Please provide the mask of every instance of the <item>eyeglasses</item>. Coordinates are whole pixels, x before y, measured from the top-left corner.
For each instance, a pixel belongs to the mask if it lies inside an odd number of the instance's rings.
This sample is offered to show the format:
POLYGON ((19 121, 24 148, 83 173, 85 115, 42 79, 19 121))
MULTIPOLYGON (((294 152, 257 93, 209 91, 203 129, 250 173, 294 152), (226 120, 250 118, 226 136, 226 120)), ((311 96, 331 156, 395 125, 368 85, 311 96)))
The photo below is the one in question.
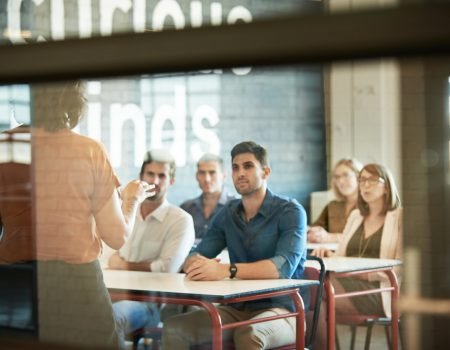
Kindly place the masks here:
POLYGON ((362 178, 360 177, 358 181, 359 182, 359 186, 363 186, 365 184, 369 184, 367 185, 373 186, 379 183, 385 184, 385 180, 382 178, 378 177, 374 177, 362 178))

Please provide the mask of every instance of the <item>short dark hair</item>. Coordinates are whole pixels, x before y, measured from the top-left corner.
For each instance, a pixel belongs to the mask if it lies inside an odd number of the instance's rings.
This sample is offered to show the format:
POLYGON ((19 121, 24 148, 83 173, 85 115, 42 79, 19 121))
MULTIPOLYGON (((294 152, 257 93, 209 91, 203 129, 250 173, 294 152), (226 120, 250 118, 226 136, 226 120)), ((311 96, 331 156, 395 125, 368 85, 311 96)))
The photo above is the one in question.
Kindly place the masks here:
POLYGON ((166 150, 162 149, 152 149, 154 150, 147 151, 144 157, 144 160, 142 164, 140 172, 140 176, 143 176, 145 166, 153 162, 160 163, 169 164, 170 168, 169 171, 169 175, 171 179, 175 179, 176 169, 176 164, 175 160, 170 152, 166 150))
POLYGON ((252 141, 244 141, 234 146, 231 152, 232 162, 236 156, 240 154, 246 153, 250 153, 254 155, 256 159, 260 162, 263 168, 268 167, 269 165, 268 154, 266 149, 262 146, 252 141))

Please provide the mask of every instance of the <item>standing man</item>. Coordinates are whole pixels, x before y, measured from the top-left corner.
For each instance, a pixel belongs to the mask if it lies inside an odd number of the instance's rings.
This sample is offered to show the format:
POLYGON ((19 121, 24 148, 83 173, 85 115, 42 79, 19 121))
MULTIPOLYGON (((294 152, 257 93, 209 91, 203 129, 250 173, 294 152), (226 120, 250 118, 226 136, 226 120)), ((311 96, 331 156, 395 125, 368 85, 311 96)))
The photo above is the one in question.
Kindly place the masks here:
POLYGON ((197 163, 197 167, 196 178, 202 193, 199 197, 185 201, 180 207, 193 216, 196 239, 197 244, 203 238, 209 227, 213 219, 228 201, 235 198, 224 188, 224 181, 226 177, 226 173, 224 169, 223 159, 216 155, 208 153, 202 156, 197 163))
MULTIPOLYGON (((176 167, 174 159, 168 151, 162 150, 147 151, 140 173, 140 179, 155 186, 154 190, 155 195, 146 199, 140 206, 134 222, 133 232, 123 247, 111 256, 108 261, 109 268, 115 269, 160 272, 175 272, 179 271, 194 242, 195 234, 191 216, 178 207, 169 203, 166 198, 167 190, 174 184, 176 167)), ((132 301, 120 301, 113 304, 119 334, 123 347, 125 334, 143 327, 153 327, 158 325, 160 318, 160 311, 158 305, 151 303, 132 301)))
MULTIPOLYGON (((184 263, 184 271, 191 280, 219 280, 227 278, 256 279, 302 278, 306 256, 306 213, 296 200, 283 198, 272 193, 267 187, 267 180, 271 171, 266 150, 252 141, 236 144, 231 152, 233 181, 236 189, 243 198, 230 201, 218 214, 204 238, 184 263), (231 264, 222 264, 213 258, 225 247, 228 247, 231 264)), ((224 332, 224 339, 233 339, 236 349, 246 350, 263 349, 280 346, 295 342, 295 319, 292 317, 239 327, 232 332, 224 332)), ((187 350, 191 345, 205 343, 211 341, 211 324, 209 316, 203 309, 169 318, 165 323, 163 337, 163 345, 165 349, 187 350)), ((223 324, 274 315, 287 313, 295 309, 290 297, 278 297, 218 307, 223 324)))

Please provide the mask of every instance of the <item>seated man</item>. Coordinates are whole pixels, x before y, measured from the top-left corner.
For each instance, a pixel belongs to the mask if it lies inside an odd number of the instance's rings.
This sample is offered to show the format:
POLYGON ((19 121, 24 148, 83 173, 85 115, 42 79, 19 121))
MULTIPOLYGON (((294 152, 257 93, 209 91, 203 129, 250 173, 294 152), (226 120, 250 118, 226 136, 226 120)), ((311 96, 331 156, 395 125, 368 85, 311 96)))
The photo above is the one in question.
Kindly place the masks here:
POLYGON ((224 181, 226 177, 222 158, 216 155, 207 153, 200 158, 197 163, 197 167, 196 178, 202 193, 199 197, 188 200, 181 204, 181 208, 193 216, 196 239, 197 244, 201 240, 207 231, 213 219, 228 201, 235 198, 224 188, 224 181))
MULTIPOLYGON (((110 257, 108 263, 109 267, 113 269, 134 270, 156 272, 175 272, 179 271, 194 242, 195 233, 191 216, 178 207, 169 203, 166 198, 167 190, 175 182, 175 161, 168 151, 154 150, 147 153, 141 168, 140 175, 141 180, 155 185, 155 195, 146 199, 141 205, 136 216, 132 234, 122 248, 110 257)), ((123 346, 125 333, 129 333, 139 328, 157 326, 160 318, 158 304, 133 301, 120 301, 113 304, 119 335, 123 346)))
MULTIPOLYGON (((243 142, 233 147, 231 152, 232 162, 232 176, 235 188, 242 198, 233 200, 226 204, 214 220, 207 234, 186 260, 184 266, 187 277, 193 280, 220 280, 225 278, 258 279, 302 278, 306 256, 306 213, 297 201, 280 197, 271 192, 267 187, 267 180, 271 171, 268 163, 267 152, 263 147, 253 142, 243 142), (213 258, 225 247, 228 247, 231 264, 222 264, 213 258)), ((292 317, 240 327, 231 332, 224 332, 224 339, 233 339, 236 349, 246 350, 271 348, 295 342, 295 319, 292 317)), ((211 342, 211 322, 209 316, 203 309, 169 318, 164 324, 163 339, 164 349, 188 350, 191 345, 211 342)), ((295 309, 290 297, 279 297, 218 307, 223 324, 286 313, 295 309)))

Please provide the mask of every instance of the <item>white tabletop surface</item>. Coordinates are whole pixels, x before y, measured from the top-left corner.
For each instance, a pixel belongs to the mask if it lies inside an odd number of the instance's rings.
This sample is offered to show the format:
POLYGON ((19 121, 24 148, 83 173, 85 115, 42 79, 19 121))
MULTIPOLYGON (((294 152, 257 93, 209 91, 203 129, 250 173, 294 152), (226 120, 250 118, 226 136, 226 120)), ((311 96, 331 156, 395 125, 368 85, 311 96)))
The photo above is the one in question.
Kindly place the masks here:
MULTIPOLYGON (((380 268, 397 266, 402 264, 402 261, 398 260, 389 259, 369 258, 347 257, 330 257, 328 258, 323 258, 324 263, 327 271, 340 273, 345 272, 368 270, 380 268)), ((318 263, 312 260, 307 260, 306 265, 308 266, 319 267, 318 263)))
POLYGON ((275 291, 307 286, 315 283, 317 281, 288 279, 250 280, 229 279, 218 281, 193 281, 186 278, 184 274, 174 273, 161 273, 115 270, 103 269, 104 280, 107 288, 111 290, 134 291, 143 291, 156 296, 176 297, 203 298, 226 299, 266 292, 275 291))
POLYGON ((327 243, 314 243, 308 242, 307 244, 307 248, 308 250, 312 250, 323 247, 329 250, 335 251, 337 249, 338 245, 338 243, 337 242, 327 243))

